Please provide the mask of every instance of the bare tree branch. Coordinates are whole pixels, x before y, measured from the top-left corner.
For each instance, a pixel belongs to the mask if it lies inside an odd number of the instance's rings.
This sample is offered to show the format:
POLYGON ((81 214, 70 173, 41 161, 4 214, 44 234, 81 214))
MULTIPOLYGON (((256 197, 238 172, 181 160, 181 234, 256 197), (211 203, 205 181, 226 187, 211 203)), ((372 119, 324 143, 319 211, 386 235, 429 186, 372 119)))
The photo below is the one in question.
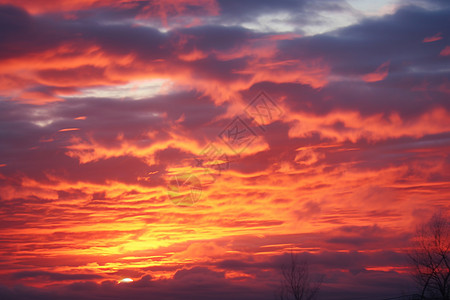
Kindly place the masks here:
POLYGON ((410 261, 413 268, 413 274, 421 290, 421 299, 437 299, 450 300, 450 263, 449 259, 450 251, 450 220, 439 212, 432 217, 430 221, 418 229, 415 237, 413 250, 409 254, 410 261))
POLYGON ((289 265, 283 265, 281 268, 282 280, 278 297, 281 300, 312 300, 316 299, 322 282, 313 282, 310 277, 309 272, 309 268, 308 264, 306 260, 300 261, 297 255, 291 252, 289 265))

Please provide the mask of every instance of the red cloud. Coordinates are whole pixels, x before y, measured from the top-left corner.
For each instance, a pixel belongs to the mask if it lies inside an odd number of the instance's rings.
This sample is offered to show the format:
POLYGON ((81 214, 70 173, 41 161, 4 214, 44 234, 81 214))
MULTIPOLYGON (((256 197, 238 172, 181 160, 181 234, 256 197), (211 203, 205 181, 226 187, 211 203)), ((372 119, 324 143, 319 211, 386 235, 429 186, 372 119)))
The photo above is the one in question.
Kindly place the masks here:
POLYGON ((427 37, 423 39, 423 42, 426 43, 433 42, 443 39, 442 34, 443 33, 438 33, 433 36, 427 37))
POLYGON ((450 56, 450 46, 446 46, 440 53, 441 56, 450 56))
POLYGON ((49 0, 19 0, 15 1, 9 0, 0 0, 0 4, 10 4, 22 7, 32 14, 39 14, 51 12, 63 12, 74 11, 78 10, 106 6, 118 6, 129 7, 131 2, 123 0, 116 1, 114 0, 61 0, 56 2, 49 0))

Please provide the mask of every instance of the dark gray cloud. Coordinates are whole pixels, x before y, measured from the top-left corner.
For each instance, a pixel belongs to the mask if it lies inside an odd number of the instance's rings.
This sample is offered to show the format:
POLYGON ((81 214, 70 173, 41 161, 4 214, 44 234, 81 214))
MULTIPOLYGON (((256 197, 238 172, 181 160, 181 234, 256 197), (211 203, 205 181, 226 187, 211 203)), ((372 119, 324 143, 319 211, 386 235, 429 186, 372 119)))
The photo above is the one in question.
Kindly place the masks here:
POLYGON ((98 279, 102 278, 102 276, 95 274, 69 274, 52 272, 40 271, 24 271, 13 274, 14 279, 34 278, 39 277, 45 277, 49 280, 54 281, 58 281, 79 280, 87 280, 98 279))
POLYGON ((449 10, 447 9, 429 11, 418 7, 411 6, 399 9, 395 14, 373 19, 366 19, 357 24, 330 32, 318 35, 291 40, 279 41, 280 51, 279 59, 295 59, 299 58, 308 59, 321 58, 331 66, 333 73, 344 75, 362 75, 374 71, 376 67, 387 61, 391 62, 391 73, 409 73, 411 67, 422 68, 427 67, 437 69, 444 62, 449 63, 447 59, 439 58, 439 53, 444 47, 449 38, 450 32, 450 22, 448 18, 449 10), (422 42, 425 37, 432 36, 440 32, 444 40, 428 44, 422 42))

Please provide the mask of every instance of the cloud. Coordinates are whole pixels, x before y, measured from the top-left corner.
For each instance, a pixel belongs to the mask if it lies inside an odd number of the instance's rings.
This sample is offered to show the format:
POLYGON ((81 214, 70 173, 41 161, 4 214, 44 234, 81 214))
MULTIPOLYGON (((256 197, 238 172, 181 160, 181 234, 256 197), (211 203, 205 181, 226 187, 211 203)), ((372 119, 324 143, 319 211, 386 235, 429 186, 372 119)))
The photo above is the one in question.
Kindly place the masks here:
POLYGON ((425 37, 423 40, 424 43, 426 43, 438 41, 442 39, 441 33, 438 33, 434 35, 429 37, 425 37))
POLYGON ((315 35, 302 34, 310 26, 322 26, 332 13, 353 13, 345 2, 318 1, 205 1, 157 2, 64 1, 52 6, 46 1, 22 1, 0 6, 0 218, 3 245, 0 299, 104 299, 108 298, 161 299, 270 299, 280 280, 279 266, 288 263, 290 250, 309 261, 314 278, 325 275, 322 292, 329 300, 369 295, 385 298, 399 294, 399 286, 409 289, 408 269, 402 250, 408 247, 413 228, 438 207, 447 207, 450 158, 448 152, 450 137, 450 105, 448 99, 448 10, 441 1, 398 7, 391 15, 358 19, 355 24, 315 35), (197 204, 187 207, 175 206, 168 197, 168 177, 183 172, 199 178, 202 194, 197 204), (193 164, 211 142, 230 157, 229 166, 212 179, 205 169, 193 164), (255 140, 237 155, 222 139, 238 116, 255 135, 255 140), (262 124, 246 115, 245 109, 261 91, 269 95, 281 113, 262 124), (134 280, 131 284, 117 283, 126 276, 134 280))
POLYGON ((49 280, 54 281, 58 281, 79 280, 85 280, 98 279, 102 278, 102 276, 95 274, 70 274, 50 272, 40 271, 24 271, 13 274, 14 279, 32 278, 41 277, 45 277, 49 280))
POLYGON ((449 56, 450 54, 450 46, 446 46, 440 53, 441 56, 449 56))
POLYGON ((387 77, 389 72, 389 67, 390 63, 389 61, 382 64, 372 73, 367 74, 363 76, 363 80, 367 82, 375 82, 383 80, 387 77))

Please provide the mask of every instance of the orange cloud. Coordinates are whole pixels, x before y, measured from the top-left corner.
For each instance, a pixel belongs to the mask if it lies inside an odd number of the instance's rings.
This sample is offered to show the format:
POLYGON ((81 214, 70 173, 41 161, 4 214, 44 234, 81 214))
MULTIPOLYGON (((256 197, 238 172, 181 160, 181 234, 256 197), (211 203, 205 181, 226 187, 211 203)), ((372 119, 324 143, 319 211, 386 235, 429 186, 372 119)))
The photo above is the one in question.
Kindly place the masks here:
POLYGON ((64 132, 73 131, 77 131, 81 129, 78 128, 63 128, 65 129, 60 129, 59 132, 64 132))
POLYGON ((389 71, 390 61, 387 61, 380 65, 373 73, 369 73, 363 76, 362 79, 366 82, 375 82, 383 80, 388 76, 389 71))
POLYGON ((438 108, 422 114, 418 119, 413 122, 404 120, 396 113, 392 113, 388 119, 384 118, 382 114, 378 114, 368 117, 363 117, 355 112, 333 112, 328 114, 326 118, 304 114, 291 114, 286 116, 296 124, 290 128, 289 133, 290 137, 303 137, 307 136, 319 128, 321 133, 324 137, 328 137, 339 142, 347 140, 355 142, 359 139, 364 138, 375 141, 406 136, 418 138, 431 134, 443 133, 450 130, 450 115, 448 111, 442 108, 438 108), (337 122, 343 122, 348 129, 344 131, 338 131, 329 126, 337 122))

